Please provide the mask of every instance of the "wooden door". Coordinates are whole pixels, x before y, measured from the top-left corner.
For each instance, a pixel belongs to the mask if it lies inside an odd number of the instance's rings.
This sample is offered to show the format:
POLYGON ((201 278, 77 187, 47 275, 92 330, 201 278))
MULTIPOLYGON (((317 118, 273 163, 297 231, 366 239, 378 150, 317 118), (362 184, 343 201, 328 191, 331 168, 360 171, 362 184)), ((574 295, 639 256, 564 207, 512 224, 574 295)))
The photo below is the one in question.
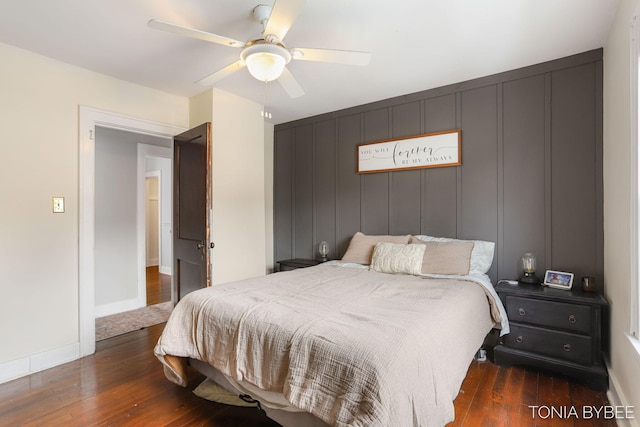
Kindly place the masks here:
POLYGON ((209 286, 211 278, 210 257, 210 250, 213 246, 210 234, 211 190, 211 148, 210 123, 206 123, 174 137, 174 187, 173 210, 174 221, 173 238, 173 279, 172 299, 175 304, 187 294, 195 290, 209 286))

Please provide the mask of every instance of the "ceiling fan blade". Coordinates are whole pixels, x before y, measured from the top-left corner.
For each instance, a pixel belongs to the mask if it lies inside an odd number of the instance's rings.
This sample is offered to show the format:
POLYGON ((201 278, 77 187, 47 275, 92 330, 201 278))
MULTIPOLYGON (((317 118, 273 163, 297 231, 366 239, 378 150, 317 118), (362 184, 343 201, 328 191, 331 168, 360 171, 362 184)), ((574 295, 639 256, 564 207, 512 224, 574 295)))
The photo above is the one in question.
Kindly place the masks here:
POLYGON ((367 52, 338 50, 307 48, 296 48, 291 50, 292 59, 325 62, 339 63, 353 65, 359 65, 363 66, 369 64, 371 57, 371 53, 367 52))
POLYGON ((241 59, 195 82, 195 84, 206 86, 210 86, 214 84, 218 81, 228 76, 234 72, 244 68, 246 64, 241 59))
POLYGON ((304 95, 304 92, 302 88, 295 79, 289 70, 285 68, 282 74, 278 79, 278 81, 282 86, 287 93, 291 98, 297 98, 304 95))
POLYGON ((265 28, 264 35, 275 35, 279 41, 283 40, 293 23, 300 13, 306 2, 306 0, 276 0, 265 28))
POLYGON ((180 35, 207 41, 233 47, 244 47, 246 43, 226 37, 211 33, 170 23, 154 19, 148 21, 148 27, 159 30, 169 32, 180 35))

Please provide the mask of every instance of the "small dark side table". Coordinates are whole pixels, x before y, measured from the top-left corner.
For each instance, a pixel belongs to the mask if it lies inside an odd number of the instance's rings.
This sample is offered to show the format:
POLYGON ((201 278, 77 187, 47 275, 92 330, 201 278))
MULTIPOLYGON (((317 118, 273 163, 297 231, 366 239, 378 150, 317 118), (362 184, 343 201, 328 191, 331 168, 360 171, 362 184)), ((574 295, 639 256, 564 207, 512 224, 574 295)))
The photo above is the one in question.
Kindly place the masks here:
POLYGON ((596 293, 588 293, 578 289, 564 290, 535 285, 520 284, 514 285, 502 282, 496 286, 496 290, 507 312, 511 332, 501 338, 494 350, 494 360, 497 365, 506 366, 520 364, 569 376, 597 390, 608 390, 608 374, 603 361, 604 333, 608 315, 608 304, 604 297, 596 293))

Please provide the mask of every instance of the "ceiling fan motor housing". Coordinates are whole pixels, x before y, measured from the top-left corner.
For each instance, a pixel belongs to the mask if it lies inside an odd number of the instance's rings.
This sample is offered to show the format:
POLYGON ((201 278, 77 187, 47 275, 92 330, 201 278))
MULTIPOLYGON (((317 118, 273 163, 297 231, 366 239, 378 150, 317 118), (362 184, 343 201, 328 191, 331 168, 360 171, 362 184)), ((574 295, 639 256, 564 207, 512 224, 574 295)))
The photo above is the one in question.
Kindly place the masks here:
POLYGON ((252 12, 254 19, 258 21, 259 23, 263 25, 263 30, 271 14, 272 8, 271 6, 260 4, 254 8, 252 12))

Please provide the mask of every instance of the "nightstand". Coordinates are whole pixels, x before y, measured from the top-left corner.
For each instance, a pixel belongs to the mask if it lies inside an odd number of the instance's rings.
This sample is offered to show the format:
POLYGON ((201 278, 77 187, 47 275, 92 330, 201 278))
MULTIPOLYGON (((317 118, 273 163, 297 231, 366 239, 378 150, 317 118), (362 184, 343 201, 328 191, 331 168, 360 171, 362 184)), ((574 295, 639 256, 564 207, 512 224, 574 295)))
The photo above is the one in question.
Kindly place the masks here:
POLYGON ((602 358, 604 323, 608 308, 608 302, 599 294, 582 292, 581 290, 562 290, 535 285, 499 283, 496 290, 505 307, 510 325, 511 333, 503 336, 494 350, 494 360, 497 365, 506 366, 520 364, 555 372, 571 377, 595 389, 605 391, 608 387, 608 374, 602 358))
POLYGON ((286 260, 278 261, 279 269, 278 271, 288 271, 317 265, 322 262, 318 260, 304 259, 290 259, 286 260))

